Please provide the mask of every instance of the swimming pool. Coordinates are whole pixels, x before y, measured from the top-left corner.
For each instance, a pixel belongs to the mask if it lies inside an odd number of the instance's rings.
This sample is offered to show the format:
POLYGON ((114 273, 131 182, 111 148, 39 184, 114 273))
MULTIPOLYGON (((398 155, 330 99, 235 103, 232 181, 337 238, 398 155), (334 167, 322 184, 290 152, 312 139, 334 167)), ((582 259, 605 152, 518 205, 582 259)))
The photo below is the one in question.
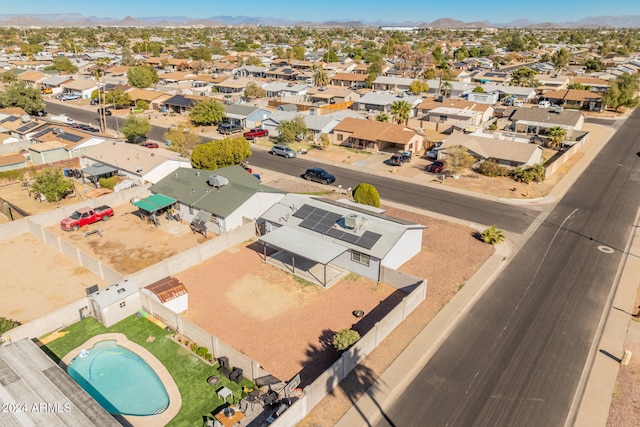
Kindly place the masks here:
POLYGON ((125 348, 120 346, 113 339, 97 342, 91 349, 81 351, 68 365, 67 372, 76 382, 111 414, 143 416, 159 414, 169 406, 169 396, 161 381, 151 367, 141 358, 136 354, 125 348))

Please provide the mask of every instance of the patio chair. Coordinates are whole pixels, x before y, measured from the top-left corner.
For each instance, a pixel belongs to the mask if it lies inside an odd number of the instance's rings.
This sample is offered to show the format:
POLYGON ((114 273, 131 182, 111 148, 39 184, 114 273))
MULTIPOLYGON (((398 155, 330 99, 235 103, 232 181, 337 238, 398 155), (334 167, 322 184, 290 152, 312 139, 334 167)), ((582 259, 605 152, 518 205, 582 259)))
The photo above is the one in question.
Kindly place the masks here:
POLYGON ((228 378, 232 372, 232 371, 229 364, 229 360, 226 356, 222 356, 218 358, 218 362, 220 366, 218 369, 221 375, 223 375, 228 378))
POLYGON ((243 370, 240 368, 235 367, 228 377, 230 380, 238 384, 243 380, 243 370))

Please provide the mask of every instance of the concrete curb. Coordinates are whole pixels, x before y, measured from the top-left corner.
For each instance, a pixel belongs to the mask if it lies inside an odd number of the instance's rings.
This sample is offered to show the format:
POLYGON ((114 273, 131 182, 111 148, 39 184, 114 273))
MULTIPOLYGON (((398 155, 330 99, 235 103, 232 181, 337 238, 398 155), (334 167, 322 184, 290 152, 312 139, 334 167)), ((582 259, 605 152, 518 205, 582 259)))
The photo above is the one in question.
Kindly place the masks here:
POLYGON ((463 315, 484 292, 502 270, 509 262, 512 249, 511 245, 505 242, 497 245, 494 253, 440 312, 436 316, 416 337, 391 364, 378 379, 338 422, 336 427, 369 426, 374 425, 383 416, 383 412, 407 386, 411 382, 457 325, 463 315), (412 369, 406 372, 409 365, 412 369))

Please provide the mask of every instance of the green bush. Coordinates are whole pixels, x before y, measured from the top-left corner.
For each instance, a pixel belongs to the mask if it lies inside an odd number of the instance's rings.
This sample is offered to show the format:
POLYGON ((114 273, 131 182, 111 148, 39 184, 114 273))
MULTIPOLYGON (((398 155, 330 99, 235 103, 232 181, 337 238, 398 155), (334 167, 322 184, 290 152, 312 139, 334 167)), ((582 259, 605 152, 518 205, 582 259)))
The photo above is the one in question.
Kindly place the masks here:
POLYGON ((545 178, 545 170, 543 164, 537 164, 532 166, 525 169, 519 167, 512 171, 511 175, 514 180, 528 184, 533 181, 539 182, 543 182, 545 178))
POLYGON ((482 234, 482 238, 485 243, 494 244, 501 242, 505 240, 505 236, 502 230, 498 229, 494 226, 491 226, 484 230, 482 234))
POLYGON ((486 176, 492 177, 496 177, 509 176, 511 172, 511 170, 503 166, 501 166, 494 162, 489 161, 485 161, 480 164, 478 168, 478 172, 486 176))
POLYGON ((100 178, 99 180, 99 184, 101 188, 106 188, 112 190, 113 190, 116 184, 118 183, 119 179, 116 175, 112 177, 108 178, 100 178))
POLYGON ((380 198, 377 189, 373 186, 364 182, 357 185, 354 189, 352 194, 355 202, 379 208, 380 206, 380 198))
POLYGON ((204 356, 204 359, 210 362, 211 361, 213 357, 212 354, 207 352, 204 356))
POLYGON ((20 322, 9 319, 2 317, 0 317, 0 334, 4 333, 16 327, 21 325, 21 323, 20 322))
POLYGON ((192 352, 196 353, 196 352, 198 349, 198 345, 195 343, 190 343, 192 344, 188 347, 190 348, 192 352))
POLYGON ((189 340, 185 340, 185 346, 189 347, 190 346, 190 342, 189 340))
POLYGON ((204 358, 207 353, 208 355, 208 349, 205 347, 198 347, 196 353, 197 355, 204 358))
POLYGON ((344 328, 339 331, 334 335, 333 340, 333 344, 335 349, 339 351, 343 351, 348 349, 360 339, 360 335, 357 331, 350 329, 344 328))
POLYGON ((147 110, 149 108, 149 104, 147 101, 143 100, 140 100, 136 101, 136 106, 142 108, 143 110, 147 110))

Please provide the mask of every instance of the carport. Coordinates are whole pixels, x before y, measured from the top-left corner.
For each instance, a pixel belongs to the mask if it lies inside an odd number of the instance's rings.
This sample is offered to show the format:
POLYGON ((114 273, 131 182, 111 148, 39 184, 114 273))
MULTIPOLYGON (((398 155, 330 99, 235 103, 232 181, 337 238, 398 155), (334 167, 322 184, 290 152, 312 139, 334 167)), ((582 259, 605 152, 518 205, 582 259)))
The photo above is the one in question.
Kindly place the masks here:
POLYGON ((157 214, 167 210, 171 206, 176 203, 176 199, 160 194, 155 194, 143 199, 133 201, 132 204, 137 207, 138 207, 140 214, 153 222, 156 226, 158 225, 157 214))
POLYGON ((99 179, 104 178, 108 178, 112 176, 117 173, 117 169, 113 167, 106 165, 102 163, 97 162, 93 164, 80 170, 82 177, 82 182, 84 185, 86 177, 97 189, 99 179))
POLYGON ((321 238, 290 227, 280 227, 260 237, 264 247, 264 261, 271 259, 273 265, 287 267, 294 274, 318 283, 326 288, 328 283, 332 283, 348 272, 337 267, 329 265, 332 261, 345 252, 347 248, 321 238), (274 254, 267 257, 267 245, 280 250, 274 254), (322 278, 317 277, 319 272, 318 263, 322 266, 322 278))

